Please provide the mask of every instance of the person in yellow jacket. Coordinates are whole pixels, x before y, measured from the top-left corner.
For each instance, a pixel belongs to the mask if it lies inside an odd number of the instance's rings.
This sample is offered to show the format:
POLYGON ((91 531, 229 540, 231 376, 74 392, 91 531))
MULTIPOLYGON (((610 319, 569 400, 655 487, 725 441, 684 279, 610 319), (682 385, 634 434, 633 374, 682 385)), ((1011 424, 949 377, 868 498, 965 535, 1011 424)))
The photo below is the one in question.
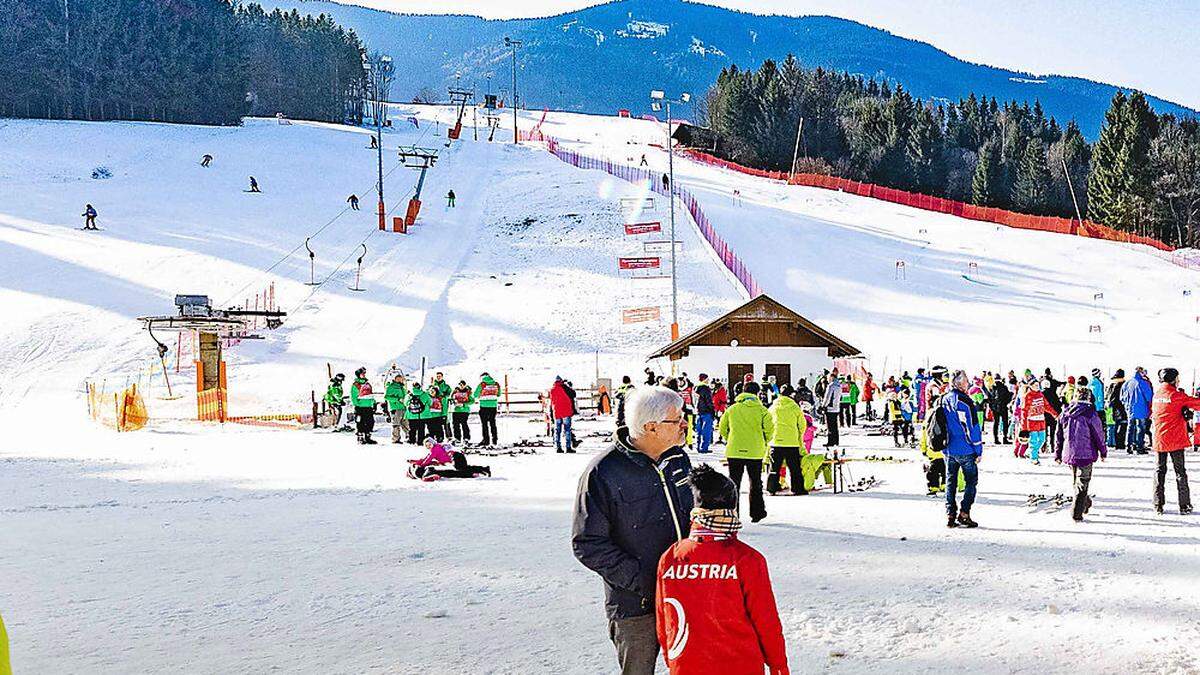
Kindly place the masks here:
MULTIPOLYGON (((946 469, 944 456, 943 452, 934 450, 928 439, 928 432, 930 425, 930 419, 936 412, 936 406, 927 413, 926 422, 922 425, 919 437, 919 449, 930 461, 926 468, 927 490, 927 495, 933 497, 945 492, 946 469)), ((959 471, 957 488, 960 492, 965 489, 965 476, 959 471)))
POLYGON ((774 423, 767 409, 758 397, 760 389, 758 383, 751 381, 743 386, 742 391, 721 418, 718 431, 725 443, 730 478, 740 491, 741 480, 744 473, 749 474, 750 490, 750 514, 752 522, 757 522, 766 517, 762 480, 762 466, 768 443, 774 436, 774 423))
POLYGON ((775 429, 770 441, 771 449, 771 461, 766 490, 773 495, 781 490, 780 473, 785 463, 792 494, 797 495, 807 495, 802 469, 803 440, 807 426, 805 416, 798 403, 793 399, 794 391, 791 386, 785 384, 780 390, 780 395, 768 409, 775 429))
POLYGON ((0 617, 0 675, 12 675, 9 653, 9 647, 7 635, 2 617, 0 617))

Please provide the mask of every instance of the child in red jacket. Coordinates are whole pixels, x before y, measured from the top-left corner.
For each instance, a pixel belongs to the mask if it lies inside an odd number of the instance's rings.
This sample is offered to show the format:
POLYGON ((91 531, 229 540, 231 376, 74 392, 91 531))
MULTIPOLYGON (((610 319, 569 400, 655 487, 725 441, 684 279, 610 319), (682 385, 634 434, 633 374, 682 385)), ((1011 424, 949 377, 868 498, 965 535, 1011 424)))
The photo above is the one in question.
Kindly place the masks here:
POLYGON ((770 675, 788 675, 786 648, 765 560, 759 552, 738 540, 737 531, 742 527, 737 515, 738 496, 735 485, 724 475, 703 464, 693 469, 691 479, 696 507, 692 512, 691 536, 675 543, 664 553, 658 565, 656 599, 656 623, 658 639, 671 675, 763 675, 766 666, 770 675))

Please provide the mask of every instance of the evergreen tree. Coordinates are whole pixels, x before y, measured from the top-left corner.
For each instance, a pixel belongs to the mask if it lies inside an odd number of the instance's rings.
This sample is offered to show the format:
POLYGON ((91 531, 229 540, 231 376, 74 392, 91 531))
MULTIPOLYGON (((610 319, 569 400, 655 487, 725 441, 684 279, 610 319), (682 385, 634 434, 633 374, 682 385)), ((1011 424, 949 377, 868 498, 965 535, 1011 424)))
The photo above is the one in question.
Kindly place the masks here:
POLYGON ((1013 191, 1013 203, 1020 212, 1039 215, 1044 213, 1047 207, 1051 181, 1047 163, 1046 149, 1040 138, 1029 139, 1021 161, 1013 191))
POLYGON ((1000 179, 998 161, 993 143, 987 143, 981 148, 973 177, 971 191, 971 203, 980 206, 993 206, 997 204, 1000 179))

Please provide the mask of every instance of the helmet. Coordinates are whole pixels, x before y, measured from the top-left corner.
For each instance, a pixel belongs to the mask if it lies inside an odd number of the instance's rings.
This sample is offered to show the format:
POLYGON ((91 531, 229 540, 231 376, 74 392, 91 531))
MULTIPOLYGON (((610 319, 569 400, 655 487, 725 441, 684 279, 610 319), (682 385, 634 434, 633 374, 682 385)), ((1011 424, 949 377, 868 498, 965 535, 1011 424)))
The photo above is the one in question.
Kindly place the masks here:
POLYGON ((357 377, 365 376, 367 370, 365 367, 361 367, 357 369, 356 369, 354 373, 357 377))
POLYGON ((337 373, 332 379, 340 382, 344 380, 346 376, 342 373, 337 373))

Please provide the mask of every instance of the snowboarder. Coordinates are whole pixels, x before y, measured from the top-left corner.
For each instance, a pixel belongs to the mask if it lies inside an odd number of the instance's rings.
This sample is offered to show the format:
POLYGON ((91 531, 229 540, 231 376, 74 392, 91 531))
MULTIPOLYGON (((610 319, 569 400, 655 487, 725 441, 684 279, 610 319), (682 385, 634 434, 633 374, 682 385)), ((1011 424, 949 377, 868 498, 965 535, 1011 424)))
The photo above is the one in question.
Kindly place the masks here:
POLYGON ((456 197, 454 192, 452 189, 447 192, 447 201, 448 199, 447 207, 452 209, 455 205, 455 201, 456 197))
POLYGON ((481 380, 474 390, 474 398, 479 404, 479 413, 483 446, 489 447, 499 443, 496 422, 498 403, 501 393, 501 386, 485 371, 481 376, 481 380))
POLYGON ((213 159, 212 155, 208 154, 204 154, 202 157, 201 166, 206 168, 209 167, 213 159))
POLYGON ((256 193, 261 192, 257 181, 254 176, 249 176, 249 192, 256 193))
POLYGON ((85 218, 85 224, 83 228, 85 230, 96 230, 100 229, 96 225, 97 212, 90 203, 86 204, 85 211, 81 216, 85 218))
POLYGON ((1157 514, 1163 514, 1165 499, 1165 480, 1168 458, 1173 466, 1176 479, 1180 514, 1190 514, 1193 509, 1190 497, 1190 490, 1185 467, 1185 450, 1190 444, 1182 409, 1200 410, 1200 398, 1191 397, 1178 387, 1178 370, 1168 367, 1160 370, 1158 376, 1160 384, 1153 398, 1152 414, 1153 424, 1153 448, 1158 456, 1154 482, 1154 507, 1157 514))
POLYGON ((351 194, 346 201, 350 204, 350 208, 355 211, 359 211, 359 199, 355 194, 351 194))
POLYGON ((1089 490, 1093 465, 1097 460, 1104 461, 1107 454, 1102 421, 1095 407, 1094 394, 1090 388, 1078 387, 1075 393, 1075 399, 1063 412, 1058 421, 1055 454, 1056 463, 1064 463, 1071 467, 1074 491, 1072 520, 1080 523, 1092 504, 1089 490))
POLYGON ((377 444, 371 437, 374 426, 374 418, 375 402, 373 390, 366 376, 367 370, 364 366, 355 371, 355 379, 352 385, 350 394, 351 402, 355 410, 357 439, 359 444, 377 444))
POLYGON ((662 556, 656 568, 656 624, 658 643, 664 652, 667 669, 673 673, 727 673, 732 663, 748 672, 762 673, 765 668, 774 675, 789 673, 786 646, 765 559, 760 553, 737 538, 741 525, 737 512, 738 493, 733 482, 705 464, 692 471, 690 483, 696 508, 692 510, 689 536, 674 543, 662 556))

